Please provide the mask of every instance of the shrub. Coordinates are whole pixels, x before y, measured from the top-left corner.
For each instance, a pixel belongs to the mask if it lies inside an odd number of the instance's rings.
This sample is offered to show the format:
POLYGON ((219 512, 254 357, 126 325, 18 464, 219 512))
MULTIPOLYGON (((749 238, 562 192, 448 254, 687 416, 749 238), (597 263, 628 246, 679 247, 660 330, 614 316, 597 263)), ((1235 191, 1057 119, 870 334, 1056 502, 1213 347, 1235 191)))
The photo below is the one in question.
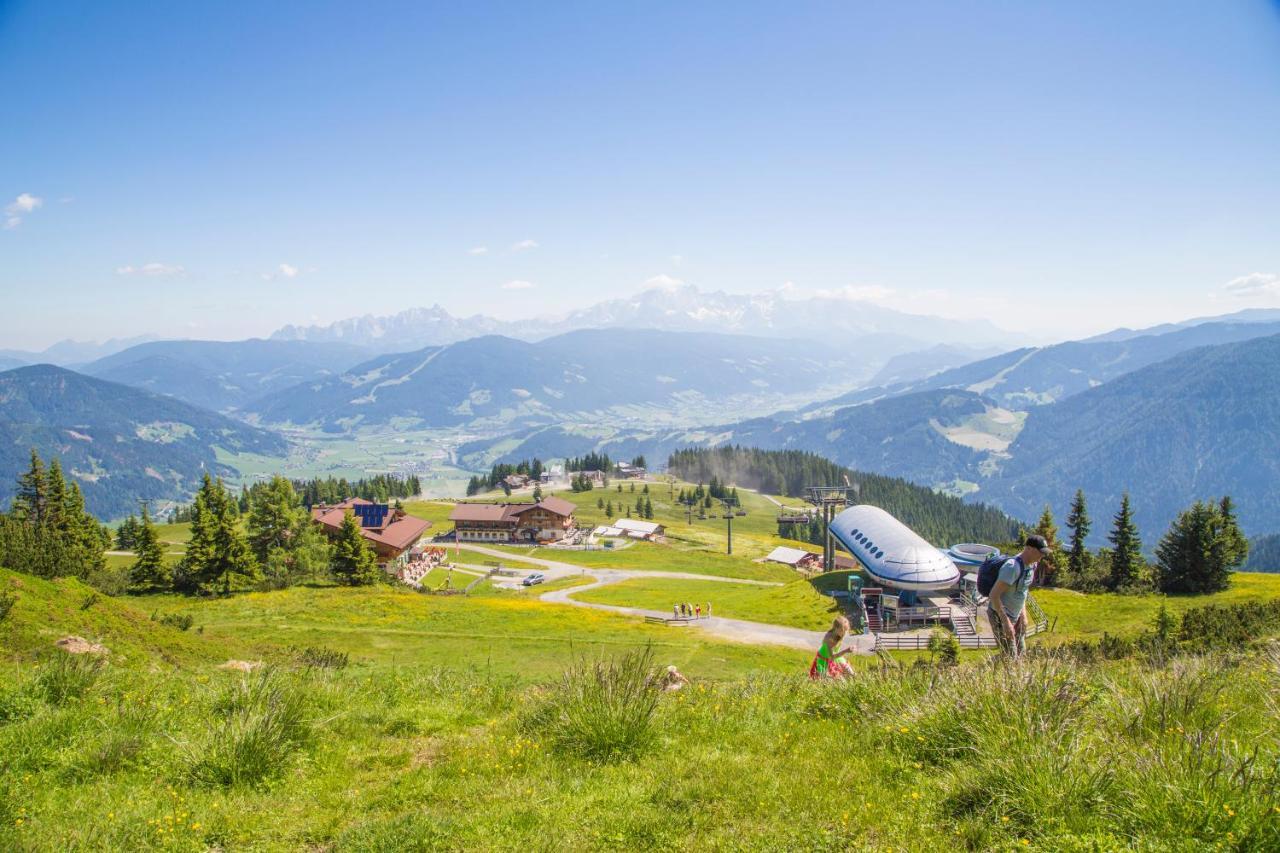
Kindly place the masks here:
POLYGON ((560 682, 524 720, 526 728, 539 736, 547 736, 558 751, 594 762, 602 763, 633 758, 650 745, 655 738, 655 719, 660 693, 652 685, 652 650, 647 646, 642 650, 629 653, 615 660, 580 661, 565 672, 560 682))
POLYGON ((91 592, 83 598, 80 605, 80 609, 84 611, 89 609, 95 605, 100 601, 100 595, 96 592, 91 592))
POLYGON ((3 622, 9 615, 17 601, 16 594, 8 590, 0 590, 0 622, 3 622))
POLYGON ((82 697, 89 691, 97 680, 104 663, 102 659, 95 656, 58 652, 42 666, 38 670, 31 683, 32 693, 51 705, 58 706, 82 697))
POLYGON ((349 663, 349 654, 324 647, 308 647, 300 655, 301 662, 307 667, 325 669, 342 669, 347 667, 349 663))
POLYGON ((162 616, 153 613, 151 617, 152 620, 164 625, 176 628, 181 631, 186 631, 190 629, 194 623, 194 618, 189 614, 166 614, 162 616))
POLYGON ((312 735, 312 724, 307 715, 308 697, 296 682, 290 681, 274 670, 264 669, 240 679, 215 702, 213 710, 218 721, 212 728, 204 748, 191 762, 191 776, 201 783, 223 786, 259 786, 280 773, 293 753, 310 742, 312 735))

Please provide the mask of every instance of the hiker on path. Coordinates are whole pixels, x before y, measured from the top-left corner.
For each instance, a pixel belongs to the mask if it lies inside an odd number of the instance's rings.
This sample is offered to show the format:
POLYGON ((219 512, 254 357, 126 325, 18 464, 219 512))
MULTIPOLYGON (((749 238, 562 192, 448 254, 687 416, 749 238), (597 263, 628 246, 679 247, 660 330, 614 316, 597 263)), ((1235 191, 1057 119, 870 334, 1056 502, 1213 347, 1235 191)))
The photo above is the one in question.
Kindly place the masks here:
POLYGON ((673 607, 673 612, 674 618, 679 619, 681 614, 680 613, 680 606, 676 603, 673 607))
POLYGON ((695 617, 700 619, 702 615, 702 609, 700 604, 695 605, 695 617))
POLYGON ((711 602, 707 602, 705 612, 706 618, 711 618, 711 602))
POLYGON ((1017 555, 1008 559, 1001 567, 996 581, 989 596, 987 615, 998 643, 1004 653, 1015 659, 1026 651, 1026 627, 1027 621, 1025 607, 1029 588, 1034 579, 1036 567, 1043 558, 1050 554, 1051 550, 1045 538, 1039 535, 1031 535, 1026 538, 1022 551, 1017 555))
POLYGON ((853 674, 852 666, 845 660, 845 655, 852 651, 839 649, 850 629, 850 624, 846 616, 840 615, 835 618, 829 631, 825 634, 821 645, 810 668, 810 678, 817 679, 826 677, 841 678, 853 674))

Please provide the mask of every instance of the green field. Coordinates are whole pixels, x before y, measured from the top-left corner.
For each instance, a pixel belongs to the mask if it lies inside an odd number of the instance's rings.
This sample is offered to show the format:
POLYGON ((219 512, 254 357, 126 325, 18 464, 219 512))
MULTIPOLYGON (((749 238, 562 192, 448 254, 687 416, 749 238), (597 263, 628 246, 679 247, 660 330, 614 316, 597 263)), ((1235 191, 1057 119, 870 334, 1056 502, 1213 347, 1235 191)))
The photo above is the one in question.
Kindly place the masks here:
POLYGON ((713 615, 789 626, 817 631, 826 630, 839 612, 831 598, 820 593, 818 587, 806 580, 794 580, 781 587, 763 587, 751 585, 679 579, 641 578, 587 590, 574 596, 578 600, 604 604, 651 609, 666 612, 671 610, 673 604, 684 602, 705 606, 710 602, 713 615))
POLYGON ((715 643, 608 614, 540 603, 524 591, 444 598, 390 589, 295 589, 209 600, 156 597, 112 600, 73 580, 51 582, 0 571, 0 587, 18 598, 0 628, 0 849, 27 851, 102 850, 347 851, 525 849, 939 850, 1273 850, 1280 846, 1280 654, 1267 646, 1169 658, 1083 663, 1044 655, 1010 668, 982 658, 954 668, 880 664, 844 684, 809 682, 806 653, 715 643), (678 694, 630 693, 621 685, 644 672, 618 655, 652 643, 649 668, 676 662, 694 682, 678 694), (99 668, 50 647, 54 639, 72 633, 105 643, 111 651, 99 668), (249 675, 217 668, 227 658, 266 661, 269 669, 249 675), (187 631, 152 620, 176 612, 194 617, 187 631), (567 666, 605 659, 600 675, 567 666))
POLYGON ((1150 626, 1161 606, 1166 606, 1171 614, 1179 615, 1188 608, 1253 600, 1272 600, 1280 597, 1280 574, 1235 572, 1232 576, 1230 588, 1224 592, 1200 596, 1085 594, 1067 590, 1035 590, 1035 595, 1055 623, 1053 632, 1045 636, 1048 642, 1078 638, 1098 639, 1105 631, 1114 634, 1132 634, 1150 626))

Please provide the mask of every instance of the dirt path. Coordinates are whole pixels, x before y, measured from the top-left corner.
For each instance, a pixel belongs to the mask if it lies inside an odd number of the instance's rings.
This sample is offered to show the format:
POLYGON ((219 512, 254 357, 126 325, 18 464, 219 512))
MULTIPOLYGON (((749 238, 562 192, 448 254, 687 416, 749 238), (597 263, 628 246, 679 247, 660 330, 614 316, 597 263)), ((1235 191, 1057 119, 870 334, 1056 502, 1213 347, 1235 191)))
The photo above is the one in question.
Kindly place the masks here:
MULTIPOLYGON (((587 590, 636 578, 670 578, 764 586, 782 586, 782 583, 688 573, 614 569, 586 568, 552 560, 522 556, 521 560, 542 566, 549 582, 566 577, 593 577, 593 583, 543 593, 540 601, 608 611, 628 616, 670 618, 671 612, 602 604, 577 600, 572 596, 587 590)), ((718 638, 747 643, 780 645, 813 651, 821 644, 823 633, 785 626, 715 616, 691 621, 688 629, 702 631, 718 638)), ((875 642, 874 636, 868 635, 849 637, 848 645, 862 653, 871 653, 875 642)), ((464 549, 499 557, 511 556, 485 547, 463 545, 464 549)))

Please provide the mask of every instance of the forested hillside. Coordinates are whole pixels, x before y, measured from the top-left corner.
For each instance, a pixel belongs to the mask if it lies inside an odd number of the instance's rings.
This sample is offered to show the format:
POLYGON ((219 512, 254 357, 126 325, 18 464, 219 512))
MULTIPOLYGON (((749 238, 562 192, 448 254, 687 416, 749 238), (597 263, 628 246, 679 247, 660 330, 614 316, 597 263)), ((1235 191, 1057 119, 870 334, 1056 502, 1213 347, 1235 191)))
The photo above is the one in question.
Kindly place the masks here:
POLYGON ((797 346, 795 342, 728 335, 631 330, 584 330, 533 343, 494 335, 370 360, 327 380, 306 383, 271 394, 248 407, 267 423, 320 424, 333 432, 355 425, 414 419, 426 426, 450 426, 478 422, 494 425, 546 424, 561 422, 566 416, 612 410, 634 417, 645 406, 651 417, 663 422, 679 421, 693 406, 753 402, 759 412, 801 393, 855 384, 841 369, 853 370, 856 361, 848 353, 797 346))
POLYGON ((1242 342, 1194 350, 1127 375, 1046 408, 1033 411, 1015 442, 1000 476, 983 485, 978 495, 1018 515, 1032 516, 1047 502, 1063 514, 1076 489, 1084 489, 1094 506, 1117 506, 1124 491, 1130 493, 1137 523, 1148 541, 1153 541, 1190 501, 1231 494, 1246 534, 1273 533, 1280 510, 1280 458, 1275 452, 1280 435, 1280 335, 1242 342))
POLYGON ((1251 540, 1248 558, 1241 570, 1245 571, 1280 573, 1280 534, 1270 534, 1257 537, 1251 540))
POLYGON ((138 500, 188 499, 205 472, 220 474, 235 473, 218 461, 217 450, 283 456, 288 446, 282 437, 172 399, 44 364, 0 373, 0 502, 12 496, 16 476, 28 466, 32 448, 45 458, 60 458, 66 475, 80 483, 88 510, 101 519, 119 518, 137 510, 138 500))
POLYGON ((340 373, 369 356, 366 351, 346 344, 252 339, 241 341, 156 341, 140 344, 98 360, 84 367, 82 372, 92 376, 175 397, 191 404, 217 411, 241 407, 249 401, 299 383, 320 380, 340 373))
POLYGON ((692 448, 673 452, 668 461, 668 470, 682 479, 693 482, 708 482, 713 476, 726 483, 760 490, 767 493, 803 496, 805 487, 816 485, 845 486, 846 480, 856 487, 856 501, 878 506, 891 513, 936 545, 948 545, 963 541, 1004 542, 1017 537, 1019 522, 991 506, 967 503, 900 479, 847 469, 811 452, 763 450, 734 446, 712 449, 692 448))

